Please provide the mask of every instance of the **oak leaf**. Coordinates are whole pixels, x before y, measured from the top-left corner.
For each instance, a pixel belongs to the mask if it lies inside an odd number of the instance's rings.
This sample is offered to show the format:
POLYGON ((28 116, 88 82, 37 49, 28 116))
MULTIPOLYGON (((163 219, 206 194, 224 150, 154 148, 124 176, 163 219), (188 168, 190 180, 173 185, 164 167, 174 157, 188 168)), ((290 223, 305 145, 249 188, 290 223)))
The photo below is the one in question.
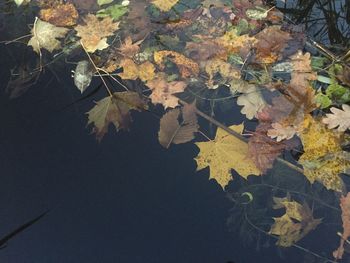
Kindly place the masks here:
POLYGON ((40 10, 40 18, 44 21, 48 22, 56 26, 64 27, 67 26, 71 26, 75 25, 79 15, 76 9, 72 3, 68 3, 64 4, 59 4, 54 7, 52 7, 40 10))
POLYGON ((152 94, 149 96, 153 104, 161 104, 166 108, 174 108, 179 105, 179 99, 175 96, 172 94, 183 92, 187 85, 187 83, 183 81, 167 81, 165 74, 159 73, 158 73, 156 77, 152 80, 148 82, 147 81, 147 86, 152 90, 152 94))
POLYGON ((147 108, 145 101, 135 92, 128 91, 124 92, 116 92, 111 96, 109 96, 101 100, 97 101, 95 106, 87 113, 88 117, 88 125, 93 124, 92 132, 96 134, 96 138, 100 141, 108 131, 108 126, 112 123, 115 127, 117 131, 121 129, 128 129, 130 124, 131 120, 130 110, 136 110, 140 111, 147 108))
MULTIPOLYGON (((229 134, 225 131, 219 128, 218 128, 215 139, 207 142, 200 142, 196 143, 200 150, 199 154, 195 159, 197 163, 197 170, 203 169, 209 166, 210 170, 210 179, 215 179, 219 185, 223 188, 232 180, 231 169, 235 170, 238 174, 244 178, 246 178, 250 175, 260 175, 260 172, 252 161, 247 157, 248 153, 248 147, 247 143, 229 134)), ((242 134, 243 128, 243 124, 237 125, 230 126, 230 128, 240 134, 242 134)))
POLYGON ((185 143, 190 141, 194 139, 194 135, 198 130, 198 123, 194 104, 186 104, 181 110, 181 112, 179 108, 173 109, 169 111, 161 118, 160 123, 160 129, 158 134, 160 144, 164 147, 168 149, 171 143, 178 144, 185 143), (181 121, 179 121, 180 113, 181 113, 181 121))
POLYGON ((287 140, 292 138, 298 132, 297 127, 296 127, 292 125, 287 125, 285 126, 280 123, 273 123, 271 124, 272 128, 268 130, 267 135, 271 138, 276 138, 276 141, 279 142, 283 140, 287 140))
POLYGON ((343 103, 342 108, 343 110, 333 107, 329 110, 333 113, 329 114, 326 114, 326 118, 323 119, 322 122, 327 125, 329 129, 333 129, 337 127, 339 127, 336 129, 340 132, 343 132, 350 128, 350 106, 343 103))
POLYGON ((77 36, 81 37, 81 41, 83 45, 87 52, 93 53, 97 50, 102 50, 108 47, 107 41, 107 37, 113 35, 115 31, 119 28, 119 22, 113 22, 113 19, 109 17, 106 17, 101 20, 99 20, 96 16, 92 14, 88 14, 84 19, 85 25, 78 25, 74 28, 77 32, 77 36))
POLYGON ((153 64, 151 62, 147 61, 139 65, 135 64, 135 62, 131 59, 126 58, 128 59, 124 59, 120 62, 120 66, 123 67, 123 73, 118 74, 122 79, 126 79, 135 80, 138 78, 145 82, 154 79, 155 75, 155 68, 153 64))
POLYGON ((57 27, 47 22, 43 21, 36 17, 33 27, 31 31, 32 37, 28 42, 28 46, 32 46, 33 50, 38 53, 40 53, 40 49, 43 48, 51 52, 54 50, 61 48, 61 44, 58 38, 64 38, 68 30, 67 28, 57 27))

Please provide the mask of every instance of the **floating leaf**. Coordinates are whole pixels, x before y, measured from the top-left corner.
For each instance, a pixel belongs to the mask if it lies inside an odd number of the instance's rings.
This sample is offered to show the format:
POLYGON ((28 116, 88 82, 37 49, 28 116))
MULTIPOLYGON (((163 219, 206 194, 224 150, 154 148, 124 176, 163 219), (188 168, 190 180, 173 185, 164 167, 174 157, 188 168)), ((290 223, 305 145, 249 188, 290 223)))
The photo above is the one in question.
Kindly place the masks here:
POLYGON ((187 104, 182 108, 181 115, 182 118, 181 122, 179 121, 180 113, 180 109, 178 108, 169 111, 162 117, 160 121, 159 140, 160 144, 164 147, 168 149, 171 143, 178 144, 185 143, 190 141, 194 139, 194 135, 198 130, 197 117, 195 111, 195 104, 187 104))
POLYGON ((89 14, 84 18, 85 25, 79 25, 74 28, 77 32, 77 36, 81 37, 81 41, 85 48, 87 52, 93 53, 97 50, 102 50, 108 47, 107 41, 107 37, 113 35, 115 31, 119 28, 119 22, 114 22, 110 17, 106 17, 101 20, 99 20, 95 15, 89 14))
POLYGON ((120 66, 123 67, 123 73, 118 74, 122 79, 126 79, 135 80, 138 78, 145 82, 154 79, 155 75, 155 68, 153 64, 151 62, 147 61, 139 65, 135 64, 133 60, 131 59, 124 59, 120 62, 120 66))
POLYGON ((111 3, 114 1, 112 0, 97 0, 98 5, 100 6, 111 3))
POLYGON ((118 49, 118 52, 123 56, 128 58, 132 58, 138 53, 140 49, 139 45, 144 41, 142 40, 138 41, 134 43, 133 42, 130 36, 127 36, 124 41, 118 49))
POLYGON ((52 7, 45 9, 41 9, 40 12, 40 18, 44 21, 48 22, 56 26, 64 27, 67 26, 71 26, 75 25, 79 15, 76 9, 73 4, 69 3, 65 3, 67 4, 58 4, 53 7, 52 7))
POLYGON ((28 46, 32 46, 33 50, 38 53, 40 53, 40 49, 43 48, 51 52, 54 50, 61 48, 61 44, 58 38, 64 38, 68 30, 67 28, 57 27, 47 22, 43 21, 36 17, 33 27, 31 31, 32 37, 28 42, 28 46))
POLYGON ((166 12, 170 10, 179 0, 153 0, 152 3, 158 8, 162 11, 165 11, 166 12))
POLYGON ((177 97, 172 94, 183 92, 187 85, 186 82, 182 81, 167 81, 166 77, 164 74, 160 74, 158 73, 156 77, 152 80, 147 83, 147 85, 152 91, 152 95, 151 93, 150 98, 153 104, 161 104, 166 108, 171 107, 169 108, 174 108, 179 105, 179 101, 177 97))
MULTIPOLYGON (((254 163, 247 157, 248 153, 248 147, 247 143, 229 134, 225 131, 219 128, 218 127, 215 139, 207 142, 200 142, 196 143, 200 150, 199 154, 195 159, 197 163, 197 171, 210 166, 210 178, 215 179, 223 189, 232 179, 231 170, 234 169, 238 174, 244 178, 248 178, 248 175, 260 175, 260 171, 256 167, 254 163)), ((239 125, 235 125, 229 127, 240 135, 243 132, 243 124, 239 125)))
POLYGON ((321 219, 314 219, 311 210, 307 204, 305 203, 302 205, 295 201, 290 201, 283 198, 274 198, 276 205, 273 207, 278 209, 282 207, 286 208, 286 213, 280 217, 274 218, 274 223, 271 227, 269 234, 278 235, 278 240, 276 244, 283 247, 289 247, 296 243, 296 242, 300 240, 311 231, 315 229, 317 225, 321 223, 321 219))
POLYGON ((333 252, 333 255, 336 260, 341 259, 343 255, 344 251, 344 243, 350 236, 350 193, 346 193, 348 194, 345 196, 341 196, 340 199, 340 205, 342 213, 341 218, 342 218, 343 232, 341 236, 339 248, 333 252))
POLYGON ((103 9, 99 10, 96 15, 98 17, 110 17, 114 20, 118 20, 124 15, 128 12, 128 7, 123 5, 117 4, 116 4, 103 9))
POLYGON ((337 127, 339 127, 336 129, 340 132, 343 132, 350 128, 350 106, 343 103, 342 108, 343 110, 333 107, 329 110, 333 113, 329 114, 326 114, 326 118, 323 118, 322 122, 327 125, 329 129, 333 129, 337 127))
POLYGON ((276 138, 276 141, 279 142, 283 140, 287 140, 292 138, 297 132, 297 127, 289 125, 285 126, 279 123, 272 123, 272 129, 270 129, 268 130, 267 135, 271 138, 276 138))
POLYGON ((311 116, 307 115, 304 122, 304 129, 300 136, 304 149, 304 153, 299 160, 299 163, 303 165, 304 169, 304 174, 311 183, 317 181, 324 185, 328 189, 340 192, 342 191, 343 183, 339 175, 341 173, 345 171, 350 165, 349 154, 343 151, 340 145, 343 135, 328 129, 319 121, 314 120, 311 116))
POLYGON ((135 92, 127 91, 125 92, 117 92, 113 93, 113 96, 109 96, 97 102, 95 106, 88 112, 88 125, 93 124, 94 126, 92 131, 96 134, 96 138, 100 141, 108 131, 108 126, 112 123, 115 127, 117 131, 121 129, 128 129, 131 119, 130 110, 137 110, 139 111, 147 108, 144 100, 135 92))

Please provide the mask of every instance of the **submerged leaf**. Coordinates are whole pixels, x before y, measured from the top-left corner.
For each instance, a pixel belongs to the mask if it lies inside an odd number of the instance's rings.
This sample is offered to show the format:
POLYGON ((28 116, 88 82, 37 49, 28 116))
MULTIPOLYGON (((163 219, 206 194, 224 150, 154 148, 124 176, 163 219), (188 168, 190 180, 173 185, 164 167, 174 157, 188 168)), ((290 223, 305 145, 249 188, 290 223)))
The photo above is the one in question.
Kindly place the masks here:
POLYGON ((64 27, 67 26, 71 26, 75 25, 79 15, 76 9, 72 3, 67 3, 65 4, 59 4, 54 6, 56 7, 52 7, 45 9, 41 9, 40 12, 40 18, 44 21, 48 22, 56 26, 64 27))
POLYGON ((77 88, 83 93, 87 88, 90 84, 94 73, 94 68, 89 61, 85 60, 81 60, 83 61, 79 61, 74 72, 74 83, 77 88))
POLYGON ((179 0, 153 0, 152 3, 158 8, 162 11, 165 11, 166 12, 170 10, 179 0))
POLYGON ((155 76, 155 68, 153 64, 151 62, 147 61, 139 65, 135 64, 133 60, 131 59, 124 59, 120 62, 120 66, 123 67, 123 73, 118 74, 122 79, 126 79, 135 80, 138 78, 145 82, 152 80, 155 76))
MULTIPOLYGON (((232 180, 231 170, 234 169, 238 174, 244 178, 246 178, 250 175, 260 175, 260 171, 256 167, 254 163, 247 157, 248 153, 248 147, 247 143, 229 134, 225 131, 219 128, 218 128, 215 139, 207 142, 200 142, 196 143, 200 150, 198 155, 195 159, 197 163, 197 170, 200 170, 210 166, 210 179, 215 179, 219 185, 223 188, 232 180)), ((243 132, 243 124, 237 125, 230 126, 230 128, 240 134, 243 132)))

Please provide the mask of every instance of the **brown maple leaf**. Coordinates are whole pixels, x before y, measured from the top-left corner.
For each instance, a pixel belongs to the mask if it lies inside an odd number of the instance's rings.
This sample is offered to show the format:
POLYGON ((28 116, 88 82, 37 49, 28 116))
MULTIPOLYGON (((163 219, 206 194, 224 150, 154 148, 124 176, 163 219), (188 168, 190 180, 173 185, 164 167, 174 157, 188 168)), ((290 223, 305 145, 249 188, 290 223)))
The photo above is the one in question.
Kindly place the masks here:
POLYGON ((53 7, 45 8, 46 9, 41 9, 39 15, 41 20, 48 22, 56 26, 62 27, 75 25, 79 15, 74 5, 70 3, 65 3, 67 4, 59 4, 53 7))
POLYGON ((128 58, 132 58, 138 53, 140 49, 139 45, 143 42, 143 39, 133 43, 132 39, 129 35, 124 41, 124 42, 118 49, 119 53, 123 56, 128 58))
POLYGON ((131 120, 130 110, 136 110, 140 111, 147 108, 145 101, 135 92, 128 91, 124 92, 117 92, 113 93, 113 96, 109 96, 101 100, 97 101, 95 106, 88 112, 88 125, 93 124, 94 126, 92 132, 96 134, 96 137, 100 142, 104 136, 108 132, 108 128, 111 123, 114 125, 117 131, 121 129, 128 129, 130 124, 131 120))
POLYGON ((160 120, 159 141, 163 147, 168 148, 172 143, 177 144, 185 143, 190 141, 194 139, 194 135, 198 130, 198 123, 196 114, 195 109, 195 104, 187 104, 180 110, 179 108, 173 109, 167 112, 160 120), (181 122, 179 119, 181 113, 181 122))
POLYGON ((101 20, 96 17, 96 16, 92 14, 88 14, 84 19, 85 25, 79 25, 74 28, 77 32, 77 36, 81 37, 81 41, 85 48, 87 52, 93 53, 97 50, 102 50, 108 47, 107 41, 107 37, 113 35, 115 31, 119 28, 119 22, 113 22, 113 19, 109 17, 106 17, 101 20))

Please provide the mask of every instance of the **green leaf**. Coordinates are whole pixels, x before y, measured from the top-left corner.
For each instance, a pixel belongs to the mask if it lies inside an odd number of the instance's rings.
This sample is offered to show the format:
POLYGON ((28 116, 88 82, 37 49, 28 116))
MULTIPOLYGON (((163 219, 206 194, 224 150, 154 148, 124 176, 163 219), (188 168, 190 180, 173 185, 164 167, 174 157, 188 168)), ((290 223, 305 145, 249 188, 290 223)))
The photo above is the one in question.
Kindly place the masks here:
POLYGON ((332 105, 332 100, 326 95, 322 93, 318 93, 315 98, 316 100, 316 104, 322 109, 327 108, 332 105))
POLYGON ((318 75, 317 78, 318 81, 322 83, 329 84, 333 83, 332 82, 332 79, 331 78, 320 75, 318 75))
POLYGON ((350 90, 347 88, 336 83, 332 83, 331 86, 330 84, 326 90, 326 94, 331 100, 336 102, 338 104, 342 104, 346 103, 350 101, 350 90))
POLYGON ((112 0, 97 0, 98 5, 100 6, 111 3, 112 2, 114 1, 112 0))
POLYGON ((128 12, 128 8, 129 7, 118 4, 116 4, 103 9, 99 10, 96 15, 98 17, 105 17, 109 16, 110 17, 114 20, 118 20, 119 19, 125 14, 128 12))

